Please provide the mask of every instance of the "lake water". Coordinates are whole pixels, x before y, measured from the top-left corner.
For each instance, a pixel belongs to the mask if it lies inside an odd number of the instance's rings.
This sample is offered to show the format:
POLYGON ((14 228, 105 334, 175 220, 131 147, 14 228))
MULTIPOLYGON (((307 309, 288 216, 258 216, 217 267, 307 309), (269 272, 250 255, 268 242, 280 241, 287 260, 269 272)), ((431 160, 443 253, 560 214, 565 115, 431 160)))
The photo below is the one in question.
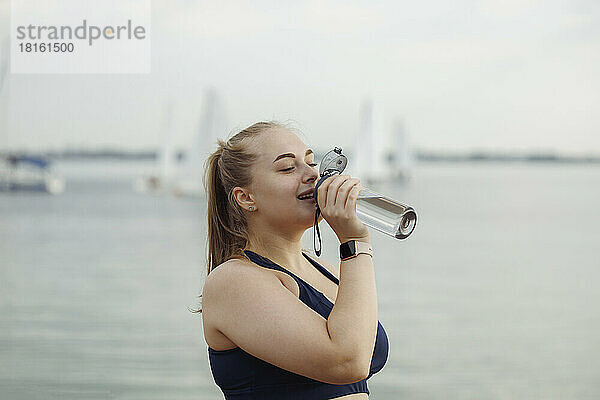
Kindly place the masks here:
MULTIPOLYGON (((420 217, 413 236, 402 242, 372 231, 380 319, 391 343, 387 366, 368 381, 372 399, 532 399, 600 399, 600 167, 583 165, 466 163, 462 164, 417 164, 412 182, 373 186, 375 190, 415 207, 420 217)), ((132 190, 132 179, 152 166, 145 162, 97 162, 58 162, 55 168, 68 178, 66 192, 56 197, 37 194, 0 194, 0 399, 215 399, 223 398, 210 373, 200 314, 190 313, 205 276, 206 205, 204 200, 139 194, 132 190)), ((339 266, 337 239, 325 222, 321 222, 324 258, 339 266)), ((312 248, 312 229, 305 234, 305 248, 312 248)))

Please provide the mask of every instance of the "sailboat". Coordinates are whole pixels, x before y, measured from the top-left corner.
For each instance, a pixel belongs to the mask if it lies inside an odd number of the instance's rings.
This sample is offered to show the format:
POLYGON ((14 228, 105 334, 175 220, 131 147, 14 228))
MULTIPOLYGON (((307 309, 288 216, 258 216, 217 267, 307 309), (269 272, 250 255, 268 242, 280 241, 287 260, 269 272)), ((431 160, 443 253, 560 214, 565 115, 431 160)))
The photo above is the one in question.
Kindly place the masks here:
MULTIPOLYGON (((65 188, 65 179, 52 172, 50 160, 44 157, 21 154, 9 154, 4 157, 0 157, 0 192, 32 191, 49 193, 50 194, 58 194, 63 192, 65 188)), ((8 133, 8 107, 10 84, 8 77, 8 67, 10 59, 9 42, 8 36, 0 44, 0 124, 0 132, 4 132, 8 133)))
POLYGON ((37 156, 17 155, 13 154, 0 160, 0 192, 9 191, 9 192, 26 191, 44 192, 50 194, 59 194, 63 192, 65 188, 65 179, 52 173, 49 160, 45 158, 37 156))
POLYGON ((395 124, 393 130, 393 143, 395 150, 391 156, 390 162, 391 162, 393 172, 393 176, 398 179, 407 180, 412 179, 413 173, 413 156, 410 147, 408 135, 404 123, 398 120, 395 124))
POLYGON ((200 121, 197 132, 183 162, 177 163, 172 143, 173 107, 171 100, 165 108, 163 125, 161 130, 162 134, 162 142, 158 154, 154 173, 136 179, 134 183, 134 190, 141 192, 150 192, 190 197, 205 197, 202 179, 204 171, 204 163, 210 153, 216 149, 217 138, 222 137, 226 132, 224 107, 216 90, 212 88, 207 88, 204 93, 200 121))
POLYGON ((215 88, 208 88, 204 94, 203 104, 199 126, 192 145, 179 172, 178 177, 173 189, 174 194, 178 196, 195 197, 206 197, 203 185, 202 178, 204 171, 204 164, 208 157, 216 148, 218 138, 224 139, 226 132, 226 117, 222 101, 215 88))
POLYGON ((349 164, 349 172, 367 184, 404 178, 409 175, 410 163, 410 157, 405 132, 402 124, 396 123, 393 133, 387 128, 381 113, 371 100, 367 100, 362 103, 360 114, 360 125, 355 138, 354 151, 349 164))
POLYGON ((175 163, 174 150, 172 144, 172 127, 173 101, 171 99, 166 103, 163 115, 163 120, 161 128, 161 134, 162 142, 157 155, 157 161, 154 170, 151 174, 137 178, 134 182, 134 190, 138 192, 149 193, 171 193, 173 186, 173 180, 176 167, 175 163))

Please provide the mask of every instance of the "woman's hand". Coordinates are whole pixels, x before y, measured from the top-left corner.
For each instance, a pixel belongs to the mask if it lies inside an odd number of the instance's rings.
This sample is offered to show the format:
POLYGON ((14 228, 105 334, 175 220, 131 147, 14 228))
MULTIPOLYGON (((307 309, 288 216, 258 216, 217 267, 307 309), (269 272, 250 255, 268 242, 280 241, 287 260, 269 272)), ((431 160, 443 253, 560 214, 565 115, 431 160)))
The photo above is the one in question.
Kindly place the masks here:
POLYGON ((335 175, 326 178, 317 190, 317 201, 322 214, 324 218, 334 231, 341 243, 351 240, 355 240, 370 241, 370 235, 367 226, 359 220, 356 214, 356 202, 360 191, 362 187, 358 178, 352 178, 348 175, 335 175))

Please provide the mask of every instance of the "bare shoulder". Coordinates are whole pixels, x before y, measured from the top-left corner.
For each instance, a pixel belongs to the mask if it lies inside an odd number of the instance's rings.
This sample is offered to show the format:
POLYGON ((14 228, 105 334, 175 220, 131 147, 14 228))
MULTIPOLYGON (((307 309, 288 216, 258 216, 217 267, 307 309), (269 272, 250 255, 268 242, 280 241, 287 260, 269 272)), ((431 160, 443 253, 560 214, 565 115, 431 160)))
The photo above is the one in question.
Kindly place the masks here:
POLYGON ((215 330, 220 331, 218 324, 222 318, 221 313, 223 305, 237 292, 246 292, 245 286, 253 284, 258 284, 261 282, 272 282, 276 277, 266 269, 254 267, 249 260, 238 258, 234 258, 226 261, 214 268, 205 279, 202 291, 202 301, 203 319, 206 330, 215 330))
POLYGON ((215 267, 206 278, 204 284, 203 293, 205 292, 217 294, 223 294, 223 290, 231 286, 232 279, 233 279, 242 275, 248 276, 248 273, 254 277, 267 276, 269 273, 260 268, 255 268, 249 260, 238 258, 232 258, 215 267))
POLYGON ((304 251, 305 254, 325 268, 333 275, 339 280, 339 267, 335 266, 331 263, 321 258, 317 257, 313 254, 306 251, 304 251))

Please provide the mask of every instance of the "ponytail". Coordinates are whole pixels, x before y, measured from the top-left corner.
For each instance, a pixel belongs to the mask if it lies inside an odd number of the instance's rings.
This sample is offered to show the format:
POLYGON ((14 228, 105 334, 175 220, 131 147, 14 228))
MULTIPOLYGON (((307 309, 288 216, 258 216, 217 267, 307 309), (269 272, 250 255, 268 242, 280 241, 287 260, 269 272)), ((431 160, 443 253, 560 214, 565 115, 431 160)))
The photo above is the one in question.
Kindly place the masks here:
MULTIPOLYGON (((270 129, 284 126, 277 122, 258 122, 241 131, 226 141, 217 139, 218 148, 209 156, 204 165, 203 183, 207 198, 207 220, 208 224, 206 265, 207 269, 207 277, 219 265, 232 258, 244 258, 243 250, 246 246, 249 238, 247 221, 244 212, 235 199, 232 191, 236 186, 247 187, 252 183, 251 167, 259 157, 252 151, 251 142, 262 133, 270 129)), ((190 310, 195 313, 203 311, 200 307, 199 310, 190 310)))

